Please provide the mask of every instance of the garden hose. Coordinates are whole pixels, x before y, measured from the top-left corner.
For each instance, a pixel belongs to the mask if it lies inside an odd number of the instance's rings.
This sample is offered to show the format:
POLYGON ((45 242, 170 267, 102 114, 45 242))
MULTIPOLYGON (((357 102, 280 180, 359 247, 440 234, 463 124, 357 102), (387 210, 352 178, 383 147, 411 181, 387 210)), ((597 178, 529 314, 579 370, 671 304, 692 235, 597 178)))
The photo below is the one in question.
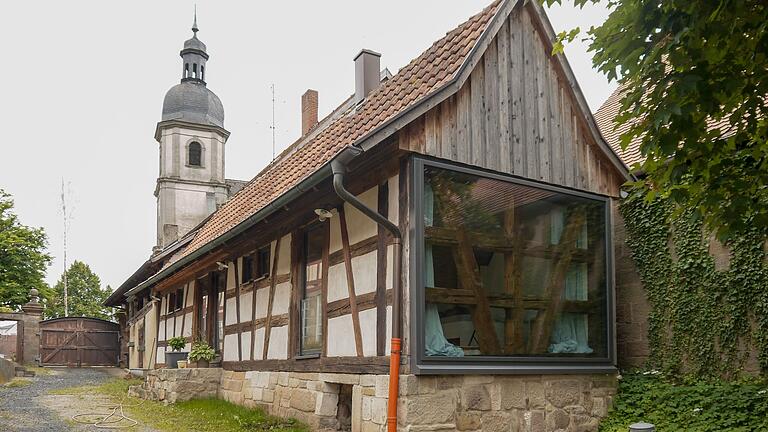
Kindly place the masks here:
POLYGON ((121 402, 113 405, 104 405, 100 407, 112 412, 104 413, 100 412, 84 413, 78 414, 71 416, 72 420, 80 424, 90 425, 97 428, 110 429, 125 429, 137 426, 139 422, 127 416, 124 411, 124 407, 129 406, 135 406, 139 404, 127 405, 121 402))

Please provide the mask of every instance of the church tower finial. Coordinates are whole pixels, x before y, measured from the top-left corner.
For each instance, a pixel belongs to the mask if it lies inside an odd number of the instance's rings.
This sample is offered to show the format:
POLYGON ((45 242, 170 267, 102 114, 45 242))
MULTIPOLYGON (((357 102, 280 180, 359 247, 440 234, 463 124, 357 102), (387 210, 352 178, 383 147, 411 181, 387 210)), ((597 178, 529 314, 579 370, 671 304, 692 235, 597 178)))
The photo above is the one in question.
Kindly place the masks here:
POLYGON ((196 5, 195 5, 193 25, 191 29, 194 35, 184 43, 184 47, 180 54, 183 60, 182 82, 189 81, 195 81, 205 86, 205 64, 209 57, 207 53, 205 44, 196 37, 199 30, 197 22, 196 5))
POLYGON ((196 37, 196 34, 199 30, 197 23, 196 5, 195 3, 194 10, 194 19, 192 29, 191 29, 195 35, 196 37))

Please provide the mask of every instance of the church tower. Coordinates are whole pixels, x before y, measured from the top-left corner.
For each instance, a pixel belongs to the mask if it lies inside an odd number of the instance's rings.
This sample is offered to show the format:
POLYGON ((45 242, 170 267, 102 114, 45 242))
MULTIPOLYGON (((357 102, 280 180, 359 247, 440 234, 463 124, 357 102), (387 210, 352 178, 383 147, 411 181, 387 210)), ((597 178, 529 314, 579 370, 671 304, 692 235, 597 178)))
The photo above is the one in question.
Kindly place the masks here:
POLYGON ((206 85, 208 56, 205 44, 197 38, 198 28, 195 15, 192 38, 186 41, 180 53, 182 60, 181 82, 170 89, 164 97, 161 121, 157 124, 155 138, 159 144, 159 174, 155 191, 157 202, 157 249, 162 249, 183 236, 207 217, 228 198, 229 187, 225 180, 225 144, 230 134, 224 127, 224 112, 222 102, 206 85))

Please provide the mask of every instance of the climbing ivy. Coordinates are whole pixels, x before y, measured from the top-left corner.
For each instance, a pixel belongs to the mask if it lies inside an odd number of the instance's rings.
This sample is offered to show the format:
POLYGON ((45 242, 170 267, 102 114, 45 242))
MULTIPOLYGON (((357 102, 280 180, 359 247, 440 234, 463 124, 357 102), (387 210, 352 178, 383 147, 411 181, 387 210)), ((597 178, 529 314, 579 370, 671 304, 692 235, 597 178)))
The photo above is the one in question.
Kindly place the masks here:
POLYGON ((642 193, 633 193, 621 203, 620 208, 627 230, 627 241, 651 306, 648 335, 650 350, 649 367, 660 370, 668 376, 702 379, 719 378, 734 379, 741 375, 751 352, 756 353, 761 370, 768 371, 768 267, 766 263, 765 241, 757 230, 749 229, 733 235, 726 243, 730 261, 727 269, 718 269, 709 249, 714 237, 705 230, 702 221, 693 210, 677 207, 669 201, 658 198, 649 202, 642 193))

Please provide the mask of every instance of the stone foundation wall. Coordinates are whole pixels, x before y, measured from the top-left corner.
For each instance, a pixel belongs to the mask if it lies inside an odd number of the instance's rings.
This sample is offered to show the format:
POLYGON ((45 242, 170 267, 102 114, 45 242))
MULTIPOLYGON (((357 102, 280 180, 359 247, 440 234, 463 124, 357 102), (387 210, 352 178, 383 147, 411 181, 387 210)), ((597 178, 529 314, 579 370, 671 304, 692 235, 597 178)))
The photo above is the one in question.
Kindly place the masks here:
MULTIPOLYGON (((606 415, 615 394, 617 384, 615 375, 530 375, 510 376, 488 375, 426 376, 402 375, 398 411, 399 430, 408 431, 596 431, 600 418, 606 415)), ((364 375, 321 373, 277 372, 241 372, 223 371, 220 396, 229 401, 251 407, 260 406, 273 415, 296 418, 310 425, 313 430, 339 430, 345 415, 339 416, 339 401, 342 385, 351 386, 351 432, 386 431, 386 413, 389 377, 385 375, 364 375)))
POLYGON ((147 371, 144 383, 139 386, 130 386, 129 391, 129 396, 169 403, 193 399, 213 398, 217 397, 221 383, 222 370, 218 368, 191 368, 189 369, 153 369, 147 371))
MULTIPOLYGON (((511 431, 530 432, 559 431, 576 432, 597 430, 599 419, 606 415, 615 395, 617 383, 615 375, 598 374, 594 375, 509 375, 401 376, 398 406, 399 431, 511 431)), ((218 397, 248 407, 260 407, 273 415, 295 418, 306 423, 315 431, 349 430, 356 432, 382 432, 386 430, 386 417, 389 377, 385 375, 367 375, 328 373, 254 371, 239 372, 210 369, 163 369, 149 371, 144 385, 131 387, 129 395, 170 403, 195 398, 218 397)))

